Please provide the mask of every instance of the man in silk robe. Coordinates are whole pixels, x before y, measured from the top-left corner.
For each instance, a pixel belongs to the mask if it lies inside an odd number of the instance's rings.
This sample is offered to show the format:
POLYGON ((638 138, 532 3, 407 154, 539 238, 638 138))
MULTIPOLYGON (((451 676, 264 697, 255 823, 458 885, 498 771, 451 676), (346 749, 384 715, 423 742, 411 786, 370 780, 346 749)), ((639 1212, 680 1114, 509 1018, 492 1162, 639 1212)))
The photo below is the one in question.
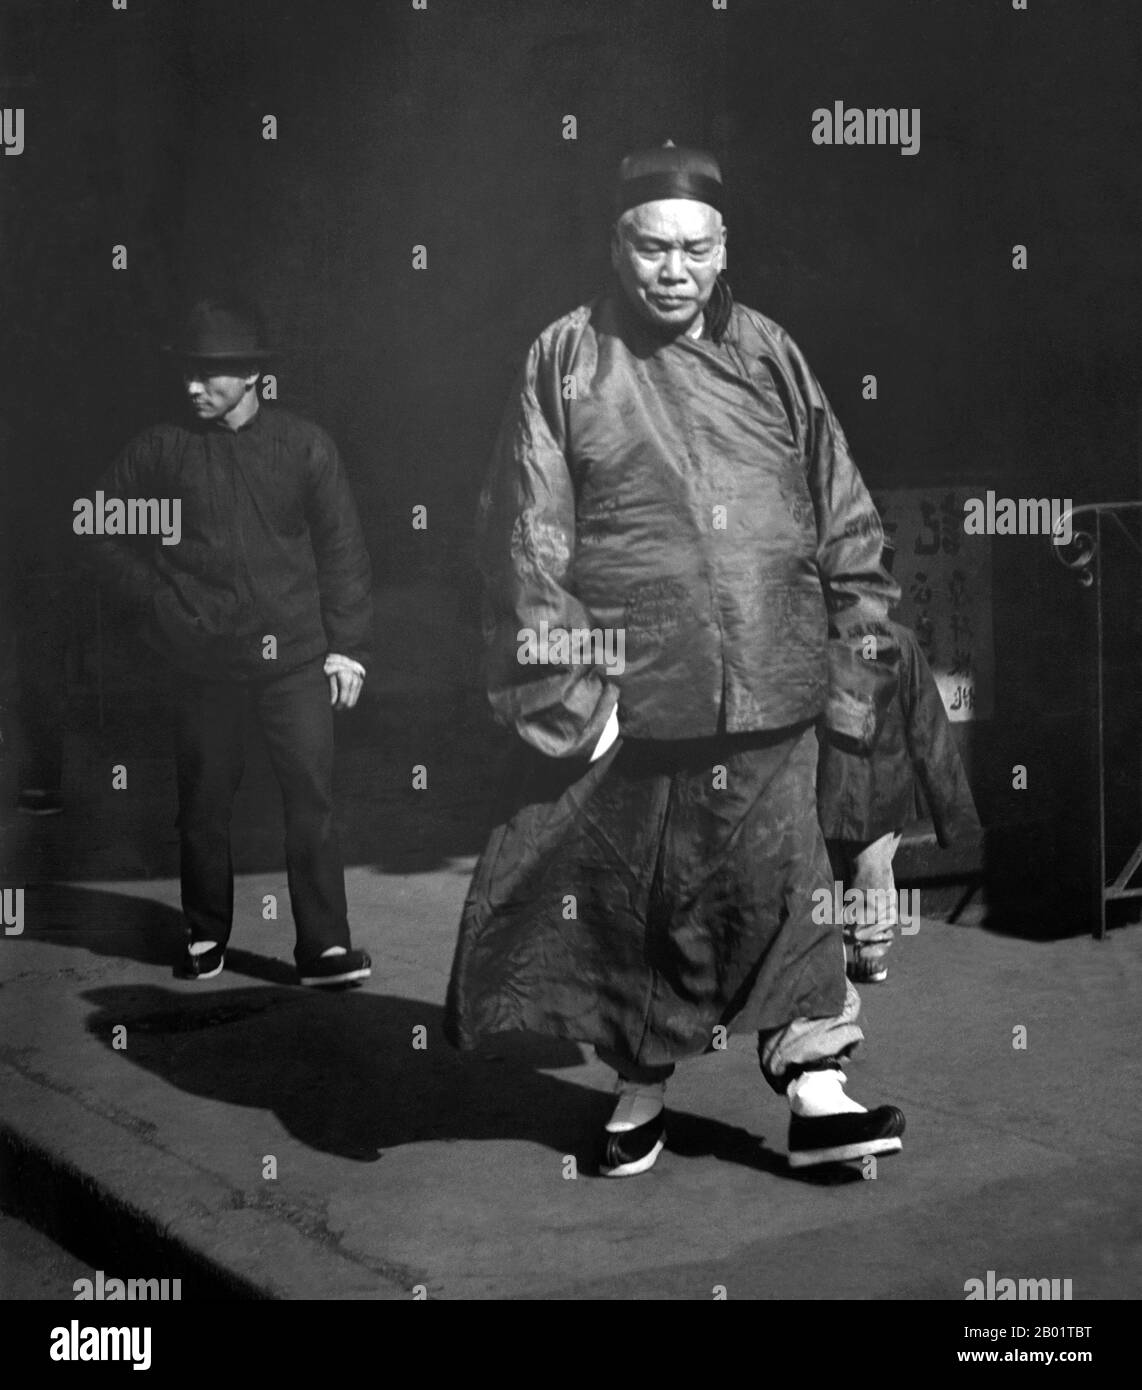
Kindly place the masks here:
POLYGON ((445 1013, 449 1038, 466 1049, 485 1034, 523 1028, 590 1042, 618 1075, 616 1108, 604 1131, 601 1172, 620 1177, 647 1170, 664 1147, 664 1087, 676 1061, 710 1050, 727 1031, 757 1032, 762 1075, 790 1104, 789 1157, 793 1167, 899 1151, 904 1116, 890 1105, 869 1112, 845 1093, 842 1063, 861 1040, 858 994, 846 980, 841 925, 812 922, 812 890, 833 885, 814 801, 818 716, 856 747, 869 746, 895 686, 894 651, 884 620, 899 591, 880 565, 882 528, 833 413, 799 350, 776 323, 733 302, 721 273, 725 242, 720 169, 708 154, 667 146, 625 159, 618 182, 611 290, 552 324, 533 345, 502 425, 479 513, 490 699, 497 716, 520 736, 516 769, 466 900, 445 1013))

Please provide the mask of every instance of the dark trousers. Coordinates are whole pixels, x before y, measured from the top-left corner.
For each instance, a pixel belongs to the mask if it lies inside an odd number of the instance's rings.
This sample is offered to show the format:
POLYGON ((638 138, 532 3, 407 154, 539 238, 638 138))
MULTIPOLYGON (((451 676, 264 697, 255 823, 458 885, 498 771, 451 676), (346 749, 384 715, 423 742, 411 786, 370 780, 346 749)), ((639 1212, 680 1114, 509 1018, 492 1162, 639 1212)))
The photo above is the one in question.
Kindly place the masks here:
POLYGON ((312 960, 331 945, 350 946, 343 867, 332 809, 333 721, 328 682, 319 659, 276 678, 247 682, 202 681, 178 672, 175 676, 175 720, 183 908, 193 940, 228 941, 233 921, 233 880, 230 831, 233 802, 244 771, 247 718, 255 717, 262 728, 283 798, 287 879, 297 938, 294 958, 300 963, 312 960))
POLYGON ((622 739, 595 763, 548 758, 522 745, 516 753, 495 828, 478 862, 464 908, 446 1004, 445 1037, 464 1049, 482 1037, 520 1028, 590 1043, 622 1075, 646 1082, 666 1079, 676 1061, 711 1050, 718 1027, 758 1034, 763 1075, 779 1094, 795 1069, 845 1054, 860 1042, 859 996, 846 984, 841 926, 818 920, 811 894, 832 880, 817 818, 814 788, 818 747, 810 724, 788 729, 668 743, 622 739), (724 787, 712 774, 721 765, 724 787))

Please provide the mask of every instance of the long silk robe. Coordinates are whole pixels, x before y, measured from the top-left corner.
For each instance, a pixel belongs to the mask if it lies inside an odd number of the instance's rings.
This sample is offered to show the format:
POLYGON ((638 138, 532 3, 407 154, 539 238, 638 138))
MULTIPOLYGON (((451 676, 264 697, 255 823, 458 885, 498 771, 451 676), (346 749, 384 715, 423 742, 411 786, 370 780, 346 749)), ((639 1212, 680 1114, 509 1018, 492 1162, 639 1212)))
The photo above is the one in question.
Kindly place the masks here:
POLYGON ((495 711, 523 739, 494 828, 468 891, 448 996, 445 1029, 465 1048, 483 1035, 522 1027, 578 1039, 650 1065, 708 1049, 717 1024, 748 1032, 840 1015, 846 996, 840 927, 813 921, 811 892, 832 882, 816 813, 814 721, 820 716, 855 748, 870 744, 894 689, 896 654, 884 620, 899 591, 880 565, 881 525, 834 414, 797 348, 770 319, 736 305, 724 341, 655 338, 619 299, 605 297, 558 320, 534 343, 503 422, 480 512, 490 696, 495 711), (625 666, 580 660, 532 665, 538 632, 622 631, 625 666), (598 763, 587 762, 616 703, 622 737, 598 763))

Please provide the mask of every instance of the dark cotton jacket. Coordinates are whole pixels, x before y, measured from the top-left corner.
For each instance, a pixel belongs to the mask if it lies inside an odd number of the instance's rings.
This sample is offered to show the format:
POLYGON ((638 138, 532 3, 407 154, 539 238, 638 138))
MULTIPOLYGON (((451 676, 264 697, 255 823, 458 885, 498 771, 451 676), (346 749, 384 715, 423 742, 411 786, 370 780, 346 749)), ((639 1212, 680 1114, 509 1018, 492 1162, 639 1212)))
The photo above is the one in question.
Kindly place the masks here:
POLYGON ((264 406, 237 432, 215 424, 166 424, 142 432, 125 449, 97 485, 108 497, 181 499, 181 540, 164 546, 160 538, 86 537, 81 540, 108 584, 144 619, 147 641, 177 668, 210 679, 248 680, 288 671, 332 651, 369 665, 372 630, 371 568, 353 498, 335 444, 321 428, 287 411, 264 406), (276 659, 265 659, 267 636, 276 638, 276 659))
POLYGON ((539 751, 555 757, 589 756, 617 700, 623 735, 666 741, 781 728, 824 714, 828 726, 861 747, 869 747, 895 688, 895 648, 884 621, 900 590, 881 565, 881 522, 850 455, 842 429, 799 349, 778 324, 736 304, 723 343, 684 337, 664 342, 639 321, 620 295, 606 295, 553 323, 533 345, 504 418, 480 506, 479 543, 484 578, 490 699, 499 718, 539 751), (575 659, 552 664, 523 664, 544 621, 548 632, 610 629, 625 634, 625 666, 575 659))

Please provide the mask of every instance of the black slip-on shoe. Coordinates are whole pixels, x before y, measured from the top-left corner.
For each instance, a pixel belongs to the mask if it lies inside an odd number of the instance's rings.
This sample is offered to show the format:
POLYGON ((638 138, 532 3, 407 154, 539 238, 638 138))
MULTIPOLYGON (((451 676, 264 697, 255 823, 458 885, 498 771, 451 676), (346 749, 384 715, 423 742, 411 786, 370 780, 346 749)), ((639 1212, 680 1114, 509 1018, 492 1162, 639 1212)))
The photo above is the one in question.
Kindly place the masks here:
POLYGON ((886 981, 888 974, 887 967, 880 960, 871 960, 860 956, 848 959, 846 966, 846 971, 849 979, 855 984, 865 984, 882 983, 886 981))
POLYGON ((217 976, 223 971, 225 947, 219 944, 202 953, 193 954, 188 946, 176 969, 176 974, 179 978, 199 980, 206 980, 217 976))
POLYGON ((47 816, 61 814, 64 809, 62 793, 54 790, 26 789, 19 793, 17 804, 18 811, 26 815, 47 816))
POLYGON ((371 959, 364 951, 350 950, 344 953, 320 957, 298 967, 300 985, 314 987, 330 987, 356 983, 368 978, 371 973, 371 959))
POLYGON ((905 1126, 904 1114, 895 1106, 883 1106, 871 1111, 843 1113, 818 1117, 791 1116, 789 1132, 789 1166, 795 1168, 856 1159, 871 1155, 883 1155, 899 1152, 902 1147, 901 1139, 905 1126))
POLYGON ((664 1146, 665 1122, 665 1110, 661 1110, 654 1118, 635 1128, 618 1132, 604 1130, 604 1150, 599 1172, 608 1177, 628 1177, 648 1171, 655 1163, 664 1146))

